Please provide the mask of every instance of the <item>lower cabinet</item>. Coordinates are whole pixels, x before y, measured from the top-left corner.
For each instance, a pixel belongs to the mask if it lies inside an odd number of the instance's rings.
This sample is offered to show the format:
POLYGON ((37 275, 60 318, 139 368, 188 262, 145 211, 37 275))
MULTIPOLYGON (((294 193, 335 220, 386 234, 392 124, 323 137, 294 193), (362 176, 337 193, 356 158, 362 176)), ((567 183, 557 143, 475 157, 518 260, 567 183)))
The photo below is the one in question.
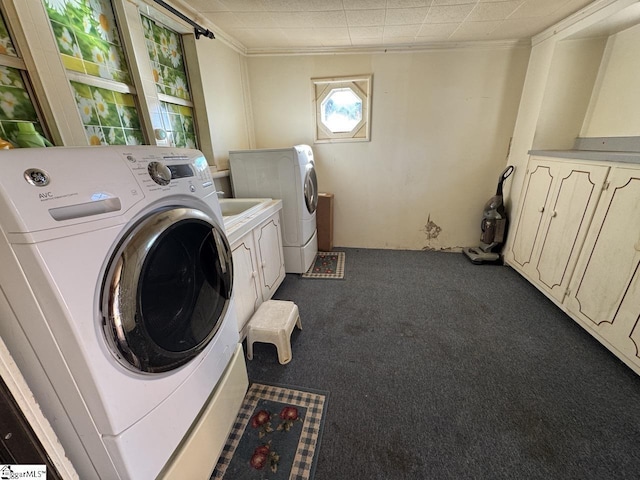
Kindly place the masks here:
POLYGON ((521 213, 517 222, 512 250, 514 263, 529 277, 554 298, 561 302, 567 290, 570 277, 574 267, 606 178, 609 167, 584 163, 556 162, 552 160, 532 159, 526 175, 521 213))
POLYGON ((285 278, 284 258, 279 213, 275 213, 237 240, 231 244, 234 266, 234 295, 239 331, 242 339, 246 334, 246 325, 261 303, 270 299, 285 278))
POLYGON ((615 168, 611 173, 607 190, 600 201, 593 220, 594 227, 590 231, 571 282, 569 294, 565 302, 568 312, 605 341, 619 354, 640 366, 640 169, 615 168))
POLYGON ((578 162, 532 159, 523 189, 523 195, 511 249, 506 256, 507 263, 522 274, 595 337, 635 371, 640 374, 640 166, 600 162, 590 165, 578 162))

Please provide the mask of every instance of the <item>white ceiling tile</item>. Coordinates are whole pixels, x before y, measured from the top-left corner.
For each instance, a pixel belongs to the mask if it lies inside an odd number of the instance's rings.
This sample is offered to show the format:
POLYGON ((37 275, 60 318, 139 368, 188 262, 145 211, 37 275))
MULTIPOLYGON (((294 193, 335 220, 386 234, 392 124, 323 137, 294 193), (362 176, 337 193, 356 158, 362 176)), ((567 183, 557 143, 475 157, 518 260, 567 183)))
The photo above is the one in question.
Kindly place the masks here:
POLYGON ((388 37, 399 37, 397 36, 406 37, 415 37, 419 30, 421 26, 419 25, 406 25, 402 26, 384 26, 384 35, 385 39, 388 37))
POLYGON ((240 12, 265 11, 262 0, 222 0, 218 2, 223 4, 231 11, 240 12))
POLYGON ((502 20, 508 17, 516 11, 519 7, 523 5, 524 0, 510 0, 506 1, 481 3, 477 4, 469 16, 467 20, 472 21, 478 21, 482 22, 487 21, 502 20))
POLYGON ((536 19, 514 19, 510 18, 500 23, 500 25, 491 33, 495 40, 507 40, 517 38, 529 38, 539 33, 546 28, 546 21, 540 18, 536 19))
POLYGON ((511 18, 532 18, 550 15, 560 7, 558 0, 539 0, 531 1, 527 1, 512 14, 511 18))
POLYGON ((375 10, 354 10, 346 11, 347 23, 350 26, 369 26, 384 25, 385 21, 385 9, 377 9, 375 10))
POLYGON ((437 6, 456 5, 467 4, 474 4, 478 2, 478 0, 433 0, 432 6, 437 6))
MULTIPOLYGON (((317 11, 338 10, 342 10, 344 9, 342 0, 325 0, 321 1, 313 0, 300 0, 303 9, 307 11, 317 11)), ((263 0, 264 2, 269 1, 267 0, 263 0)))
POLYGON ((279 27, 286 28, 290 28, 313 27, 313 20, 310 12, 272 12, 272 19, 279 27))
POLYGON ((212 22, 221 28, 226 29, 233 29, 242 26, 241 21, 235 13, 229 12, 214 12, 207 17, 210 18, 212 22))
POLYGON ((476 4, 462 4, 460 5, 438 6, 432 6, 430 9, 425 21, 428 23, 443 23, 462 22, 467 17, 476 4))
POLYGON ((417 34, 417 37, 440 37, 444 36, 445 38, 452 34, 458 27, 460 23, 448 23, 430 24, 424 23, 420 29, 417 34))
POLYGON ((347 25, 346 17, 345 12, 341 10, 342 11, 309 12, 310 17, 314 27, 346 27, 347 25))
POLYGON ((210 20, 219 32, 223 32, 248 48, 302 48, 314 46, 342 46, 382 45, 383 39, 394 44, 457 41, 474 41, 527 39, 590 4, 593 0, 179 0, 194 12, 210 20), (322 38, 311 32, 322 31, 322 38))
POLYGON ((384 27, 380 26, 366 26, 364 27, 350 27, 349 29, 350 37, 353 39, 376 38, 382 39, 384 27))
POLYGON ((420 7, 416 8, 387 9, 385 23, 387 25, 395 25, 418 24, 423 22, 429 10, 427 7, 420 7))
POLYGON ((382 9, 386 8, 386 0, 344 0, 343 4, 345 10, 351 10, 374 9, 382 9))
POLYGON ((466 41, 477 40, 481 41, 488 40, 491 33, 500 25, 501 21, 490 21, 486 22, 465 22, 450 36, 449 40, 456 41, 466 41))
POLYGON ((401 36, 395 37, 387 37, 385 36, 383 40, 383 44, 386 45, 410 45, 414 43, 415 39, 416 38, 411 36, 407 37, 403 37, 401 36))
MULTIPOLYGON (((294 12, 305 11, 307 6, 302 0, 263 0, 263 4, 264 10, 268 11, 287 12, 294 12)), ((235 4, 237 0, 227 0, 228 4, 235 4)))
POLYGON ((403 8, 422 7, 426 7, 431 6, 432 0, 388 0, 386 5, 388 9, 403 8))
POLYGON ((225 5, 219 0, 190 0, 189 4, 195 11, 203 13, 211 12, 230 11, 231 9, 225 5))
POLYGON ((274 28, 278 26, 276 22, 273 18, 270 13, 266 12, 237 12, 236 15, 241 27, 252 28, 274 28))

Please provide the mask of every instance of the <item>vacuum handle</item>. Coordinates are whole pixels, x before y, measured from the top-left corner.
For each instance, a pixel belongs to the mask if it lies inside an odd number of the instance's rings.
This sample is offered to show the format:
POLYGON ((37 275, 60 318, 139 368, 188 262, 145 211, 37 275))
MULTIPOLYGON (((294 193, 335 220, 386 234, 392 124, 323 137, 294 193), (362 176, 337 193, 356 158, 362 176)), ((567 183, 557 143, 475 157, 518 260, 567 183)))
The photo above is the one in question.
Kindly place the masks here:
POLYGON ((515 168, 511 165, 509 165, 501 174, 499 178, 497 191, 496 194, 502 196, 503 194, 503 183, 513 172, 515 168))

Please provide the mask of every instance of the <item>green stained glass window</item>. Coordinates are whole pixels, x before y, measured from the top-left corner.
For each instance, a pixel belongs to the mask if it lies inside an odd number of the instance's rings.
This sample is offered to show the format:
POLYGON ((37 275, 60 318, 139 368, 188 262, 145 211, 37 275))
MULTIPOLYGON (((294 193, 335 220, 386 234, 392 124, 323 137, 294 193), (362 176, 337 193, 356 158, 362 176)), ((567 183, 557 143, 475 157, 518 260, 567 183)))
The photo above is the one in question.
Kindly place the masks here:
POLYGON ((163 127, 167 134, 172 144, 178 147, 194 148, 198 148, 195 130, 193 114, 193 108, 186 106, 178 105, 166 102, 161 102, 161 108, 163 127))
POLYGON ((127 144, 132 145, 145 143, 138 116, 133 95, 117 92, 72 81, 76 102, 84 124, 87 137, 91 145, 104 145, 127 144))
POLYGON ((43 0, 47 11, 61 57, 66 68, 72 71, 130 84, 130 77, 127 67, 116 23, 112 5, 109 0, 43 0))
POLYGON ((18 128, 18 123, 25 122, 29 122, 34 124, 36 129, 40 134, 45 135, 27 89, 23 81, 22 72, 18 69, 4 66, 0 66, 0 137, 10 141, 15 145, 18 128))
POLYGON ((17 55, 13 44, 11 39, 7 28, 3 18, 0 15, 0 54, 12 56, 16 57, 17 55))
POLYGON ((145 38, 157 91, 160 93, 186 100, 191 100, 190 96, 181 38, 179 34, 145 16, 141 16, 145 38))
POLYGON ((140 122, 135 95, 121 92, 131 90, 131 81, 112 5, 110 0, 42 0, 46 8, 59 51, 66 70, 76 73, 70 81, 88 141, 90 145, 143 144, 145 140, 140 122), (114 85, 113 89, 107 88, 112 81, 114 85), (96 77, 105 80, 93 80, 96 77))

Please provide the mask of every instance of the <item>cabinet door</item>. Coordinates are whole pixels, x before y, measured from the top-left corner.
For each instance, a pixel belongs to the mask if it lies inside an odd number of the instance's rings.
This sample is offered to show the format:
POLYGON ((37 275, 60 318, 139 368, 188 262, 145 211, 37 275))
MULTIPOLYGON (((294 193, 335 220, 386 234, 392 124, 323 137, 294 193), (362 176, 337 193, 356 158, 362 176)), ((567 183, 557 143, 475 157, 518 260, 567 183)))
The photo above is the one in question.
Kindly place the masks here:
POLYGON ((523 273, 540 288, 559 302, 563 301, 582 244, 599 198, 609 167, 589 164, 536 159, 530 162, 523 193, 523 199, 512 248, 513 261, 512 266, 523 273))
POLYGON ((601 200, 572 281, 570 294, 567 299, 567 309, 584 324, 609 341, 611 345, 626 356, 639 363, 640 333, 640 259, 640 171, 636 169, 615 168, 610 175, 608 187, 601 200))
POLYGON ((583 242, 587 232, 608 171, 608 167, 589 165, 563 165, 558 171, 555 180, 557 184, 545 215, 545 220, 542 230, 544 234, 540 239, 538 256, 536 264, 537 278, 552 296, 561 303, 566 291, 583 242))
POLYGON ((544 213, 552 191, 552 185, 556 168, 552 165, 545 164, 535 161, 530 162, 523 192, 522 206, 515 230, 512 247, 513 261, 524 271, 534 270, 532 263, 536 240, 540 235, 544 213))
POLYGON ((280 228, 279 215, 275 214, 254 231, 256 242, 257 254, 263 301, 269 300, 273 295, 285 277, 284 259, 281 232, 280 228))
POLYGON ((250 233, 242 238, 235 246, 232 250, 232 254, 234 265, 234 295, 238 324, 238 331, 243 335, 243 330, 246 324, 252 316, 261 302, 261 292, 258 285, 258 270, 253 237, 250 233))

